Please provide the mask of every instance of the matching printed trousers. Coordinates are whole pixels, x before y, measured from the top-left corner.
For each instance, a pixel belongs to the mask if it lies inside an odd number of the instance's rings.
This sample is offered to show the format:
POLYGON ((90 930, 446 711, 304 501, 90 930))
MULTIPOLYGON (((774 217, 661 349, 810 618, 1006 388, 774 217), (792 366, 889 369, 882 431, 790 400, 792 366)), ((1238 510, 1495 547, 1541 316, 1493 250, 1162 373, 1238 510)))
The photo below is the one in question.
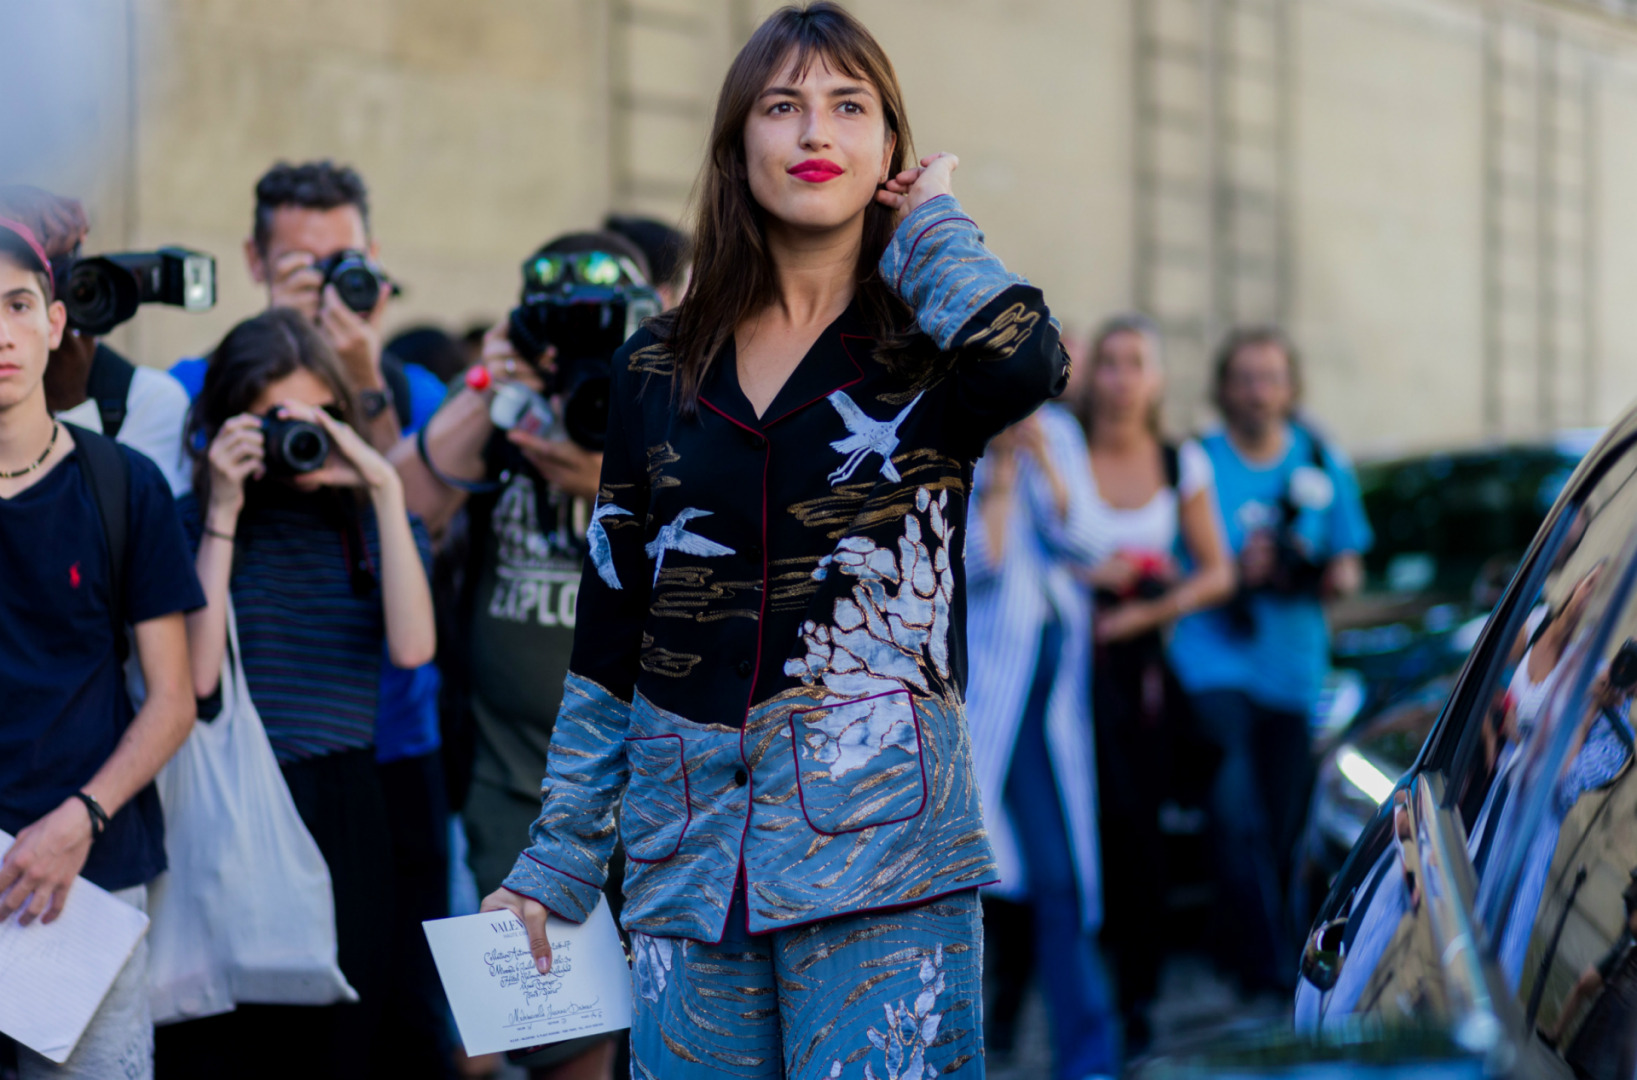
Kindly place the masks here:
POLYGON ((632 933, 634 1010, 631 1038, 634 1080, 703 1080, 727 1077, 756 1080, 930 1080, 934 1077, 979 1080, 985 1075, 981 1041, 981 917, 976 890, 960 892, 905 909, 847 916, 758 936, 747 934, 743 890, 733 899, 724 940, 717 944, 632 933))

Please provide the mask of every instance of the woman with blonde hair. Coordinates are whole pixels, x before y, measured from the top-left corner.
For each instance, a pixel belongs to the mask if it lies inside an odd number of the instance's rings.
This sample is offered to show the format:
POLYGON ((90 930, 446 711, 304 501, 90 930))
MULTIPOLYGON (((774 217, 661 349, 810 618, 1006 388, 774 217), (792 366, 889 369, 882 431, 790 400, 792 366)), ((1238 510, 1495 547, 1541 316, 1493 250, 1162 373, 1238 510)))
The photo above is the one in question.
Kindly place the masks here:
POLYGON ((1186 698, 1167 662, 1164 635, 1181 616, 1225 601, 1234 589, 1234 574, 1217 516, 1210 461, 1196 442, 1167 443, 1161 427, 1163 384, 1158 327, 1142 315, 1125 315, 1108 320, 1093 338, 1076 405, 1087 436, 1104 558, 1090 575, 1097 594, 1093 690, 1105 865, 1119 869, 1105 876, 1105 937, 1113 961, 1129 1051, 1141 1051, 1148 1041, 1147 1008, 1158 987, 1165 873, 1159 822, 1160 804, 1172 794, 1204 796, 1200 757, 1186 698))

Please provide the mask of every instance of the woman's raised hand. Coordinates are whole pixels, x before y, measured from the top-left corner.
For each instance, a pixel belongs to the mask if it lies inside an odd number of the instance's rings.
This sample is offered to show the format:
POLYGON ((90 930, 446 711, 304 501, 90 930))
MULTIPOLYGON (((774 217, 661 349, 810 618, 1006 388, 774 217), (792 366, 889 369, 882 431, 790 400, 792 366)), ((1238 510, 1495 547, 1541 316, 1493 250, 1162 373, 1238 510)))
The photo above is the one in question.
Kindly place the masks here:
POLYGON ((907 169, 888 179, 876 195, 877 201, 896 210, 900 221, 921 205, 941 195, 952 195, 952 175, 959 163, 958 157, 949 153, 939 153, 921 158, 920 167, 907 169))
POLYGON ((263 475, 265 445, 261 418, 252 414, 242 414, 225 421, 210 445, 207 455, 211 472, 210 502, 214 508, 236 515, 243 503, 245 481, 263 475))

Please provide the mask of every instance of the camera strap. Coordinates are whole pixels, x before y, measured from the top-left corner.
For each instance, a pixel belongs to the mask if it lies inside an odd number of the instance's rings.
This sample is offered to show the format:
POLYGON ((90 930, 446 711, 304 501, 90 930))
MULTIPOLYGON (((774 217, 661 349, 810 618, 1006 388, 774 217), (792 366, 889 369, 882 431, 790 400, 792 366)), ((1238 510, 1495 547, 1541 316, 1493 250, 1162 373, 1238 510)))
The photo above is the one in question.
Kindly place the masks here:
MULTIPOLYGON (((1304 426, 1291 421, 1289 425, 1292 435, 1304 435, 1309 443, 1309 455, 1308 466, 1328 475, 1328 470, 1324 450, 1324 444, 1317 434, 1304 426)), ((1287 478, 1285 489, 1280 499, 1280 508, 1283 526, 1286 531, 1293 526, 1300 513, 1300 509, 1296 504, 1290 490, 1291 480, 1287 478)))

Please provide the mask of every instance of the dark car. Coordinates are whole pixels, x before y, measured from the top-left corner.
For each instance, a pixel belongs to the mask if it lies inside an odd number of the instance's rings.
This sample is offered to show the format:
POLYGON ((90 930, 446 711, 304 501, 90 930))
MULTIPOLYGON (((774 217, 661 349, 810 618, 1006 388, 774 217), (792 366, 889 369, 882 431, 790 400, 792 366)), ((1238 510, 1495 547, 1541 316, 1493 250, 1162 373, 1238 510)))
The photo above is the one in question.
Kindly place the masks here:
POLYGON ((1568 480, 1438 708, 1429 735, 1351 849, 1310 930, 1295 1005, 1297 1038, 1271 1033, 1246 1044, 1158 1061, 1144 1075, 1281 1076, 1355 1075, 1339 1062, 1382 1062, 1384 1069, 1359 1075, 1631 1078, 1637 1074, 1637 788, 1631 708, 1637 672, 1637 422, 1636 411, 1611 430, 1568 480))
POLYGON ((1360 488, 1376 542, 1365 559, 1366 583, 1360 594, 1332 609, 1334 667, 1315 719, 1315 782, 1309 810, 1295 856, 1291 908, 1298 932, 1310 922, 1342 863, 1400 775, 1409 768, 1450 693, 1456 675, 1532 539, 1598 433, 1572 430, 1551 439, 1369 461, 1359 466, 1360 488))

